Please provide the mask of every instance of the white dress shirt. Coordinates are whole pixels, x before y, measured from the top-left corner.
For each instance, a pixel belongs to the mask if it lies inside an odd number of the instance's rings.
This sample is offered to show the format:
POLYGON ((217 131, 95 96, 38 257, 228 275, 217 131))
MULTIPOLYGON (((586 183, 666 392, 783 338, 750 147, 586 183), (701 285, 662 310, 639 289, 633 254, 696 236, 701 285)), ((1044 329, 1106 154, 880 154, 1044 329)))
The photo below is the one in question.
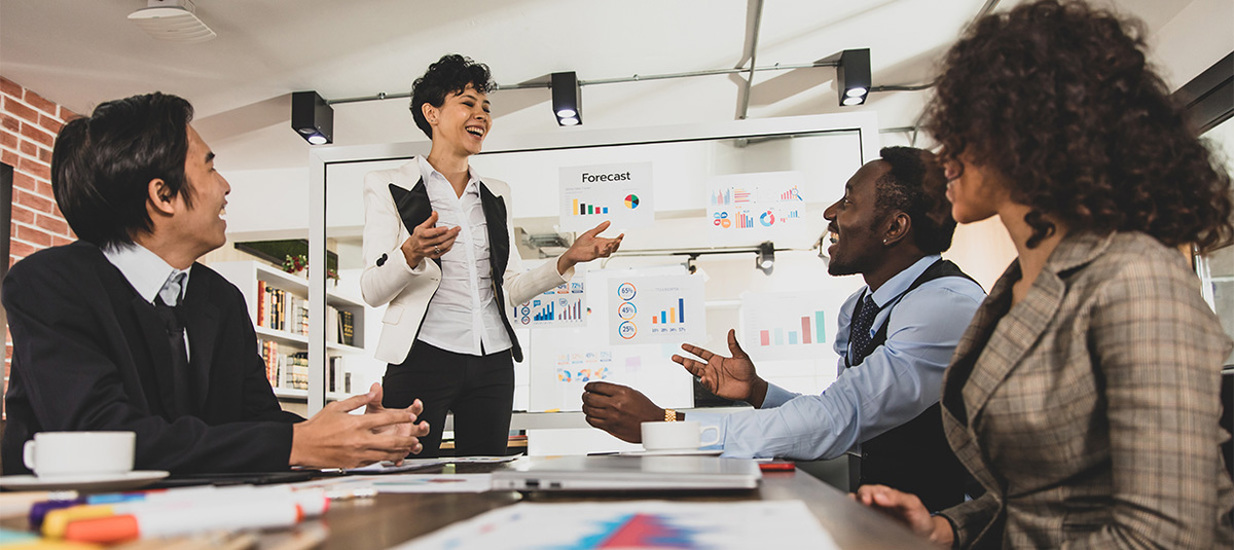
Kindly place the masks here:
MULTIPOLYGON (((102 248, 103 253, 107 260, 117 268, 142 299, 152 304, 167 281, 174 275, 184 273, 184 278, 181 284, 181 301, 188 284, 191 270, 180 270, 173 267, 156 254, 136 243, 102 248)), ((187 329, 185 335, 186 350, 189 350, 187 329)))
POLYGON ((949 363, 955 348, 985 295, 979 285, 961 277, 946 277, 933 280, 904 295, 904 291, 941 256, 931 254, 894 276, 871 295, 880 309, 870 330, 872 336, 887 322, 887 341, 873 350, 857 368, 844 368, 844 356, 848 354, 851 316, 858 299, 869 287, 864 287, 850 296, 841 308, 833 348, 839 356, 837 380, 819 395, 800 395, 770 384, 762 408, 730 414, 690 413, 686 419, 718 427, 721 439, 714 448, 722 448, 724 457, 783 457, 802 460, 831 459, 860 444, 916 417, 940 398, 943 372, 949 363))
POLYGON ((419 340, 447 351, 478 356, 510 349, 513 344, 501 320, 499 305, 495 300, 487 223, 480 196, 480 181, 473 171, 469 171, 469 180, 461 196, 457 196, 451 183, 427 161, 423 155, 417 159, 432 207, 439 215, 437 226, 447 228, 460 227, 460 232, 451 249, 441 256, 442 279, 430 303, 418 336, 419 340))

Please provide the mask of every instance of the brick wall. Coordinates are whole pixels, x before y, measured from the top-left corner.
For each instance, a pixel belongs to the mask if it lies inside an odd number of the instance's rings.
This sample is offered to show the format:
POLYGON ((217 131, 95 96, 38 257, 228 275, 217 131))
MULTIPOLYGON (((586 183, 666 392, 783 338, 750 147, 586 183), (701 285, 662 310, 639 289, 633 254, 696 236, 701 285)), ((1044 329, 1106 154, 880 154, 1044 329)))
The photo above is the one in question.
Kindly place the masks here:
MULTIPOLYGON (((75 238, 55 203, 50 182, 50 167, 53 140, 66 119, 76 116, 76 114, 0 75, 0 161, 14 167, 9 265, 40 249, 71 242, 75 238)), ((6 387, 12 348, 6 325, 6 341, 4 373, 6 387)))

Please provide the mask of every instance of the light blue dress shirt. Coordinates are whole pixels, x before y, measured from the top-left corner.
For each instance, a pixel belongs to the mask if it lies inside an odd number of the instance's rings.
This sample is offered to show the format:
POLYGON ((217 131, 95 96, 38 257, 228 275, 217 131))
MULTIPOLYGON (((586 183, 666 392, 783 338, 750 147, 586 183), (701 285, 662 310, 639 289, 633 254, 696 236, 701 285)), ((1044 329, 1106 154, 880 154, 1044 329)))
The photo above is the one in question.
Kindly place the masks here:
POLYGON ((941 256, 931 254, 894 276, 871 295, 880 309, 871 328, 871 336, 887 323, 887 341, 876 348, 857 368, 845 369, 843 357, 848 353, 851 316, 858 300, 869 287, 863 287, 847 299, 838 314, 837 335, 832 346, 840 358, 838 378, 820 395, 800 395, 771 384, 761 408, 730 414, 690 413, 686 419, 718 427, 722 442, 711 448, 722 448, 724 457, 782 457, 800 460, 833 459, 861 443, 911 420, 940 399, 943 374, 962 335, 986 294, 976 283, 960 277, 946 277, 932 280, 905 294, 905 290, 941 256))

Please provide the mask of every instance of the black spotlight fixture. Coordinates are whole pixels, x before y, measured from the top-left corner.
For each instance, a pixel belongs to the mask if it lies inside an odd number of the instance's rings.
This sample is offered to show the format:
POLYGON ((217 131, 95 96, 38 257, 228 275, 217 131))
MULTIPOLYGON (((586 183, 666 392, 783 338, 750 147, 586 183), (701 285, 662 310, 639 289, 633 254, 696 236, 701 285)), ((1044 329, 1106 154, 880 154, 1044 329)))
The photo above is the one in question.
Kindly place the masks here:
POLYGON ((333 139, 333 109, 316 91, 307 91, 292 93, 292 107, 291 126, 296 130, 298 134, 311 144, 320 145, 332 143, 333 139))
POLYGON ((839 101, 841 106, 850 106, 861 105, 866 101, 871 85, 870 49, 845 50, 841 53, 840 60, 837 70, 837 76, 839 101))
POLYGON ((766 274, 770 274, 774 266, 774 244, 770 241, 765 241, 758 246, 756 264, 757 268, 766 274))
POLYGON ((552 73, 550 77, 553 111, 559 126, 575 126, 581 124, 581 92, 576 73, 572 71, 566 72, 552 73))

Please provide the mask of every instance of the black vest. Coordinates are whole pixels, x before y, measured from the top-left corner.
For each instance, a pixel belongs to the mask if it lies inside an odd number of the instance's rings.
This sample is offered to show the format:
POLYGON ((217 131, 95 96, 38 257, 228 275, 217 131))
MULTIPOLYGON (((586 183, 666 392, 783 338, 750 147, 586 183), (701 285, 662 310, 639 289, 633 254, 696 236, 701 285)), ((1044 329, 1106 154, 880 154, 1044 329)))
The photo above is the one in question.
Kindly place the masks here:
MULTIPOLYGON (((523 358, 520 344, 508 319, 503 283, 503 277, 508 263, 510 252, 510 239, 507 227, 507 213, 504 201, 492 193, 482 181, 479 185, 482 206, 484 211, 489 242, 489 255, 492 272, 494 299, 497 303, 503 325, 509 335, 512 345, 511 351, 514 361, 521 362, 523 358)), ((432 207, 423 178, 409 191, 391 183, 389 187, 393 199, 402 220, 409 233, 431 216, 432 207)), ((440 258, 432 259, 440 266, 440 258)), ((423 327, 423 317, 419 326, 423 327)))
MULTIPOLYGON (((937 402, 910 421, 862 443, 859 484, 883 484, 901 491, 917 495, 929 510, 937 511, 963 502, 969 474, 953 453, 944 435, 940 406, 937 402)), ((953 263, 946 260, 940 260, 928 267, 900 296, 908 293, 929 281, 945 277, 961 277, 973 280, 953 263)), ((884 322, 864 350, 853 350, 854 363, 850 365, 847 356, 845 360, 846 368, 858 368, 872 351, 886 342, 888 322, 884 322)), ((851 316, 855 319, 860 313, 863 300, 859 300, 851 316)))

